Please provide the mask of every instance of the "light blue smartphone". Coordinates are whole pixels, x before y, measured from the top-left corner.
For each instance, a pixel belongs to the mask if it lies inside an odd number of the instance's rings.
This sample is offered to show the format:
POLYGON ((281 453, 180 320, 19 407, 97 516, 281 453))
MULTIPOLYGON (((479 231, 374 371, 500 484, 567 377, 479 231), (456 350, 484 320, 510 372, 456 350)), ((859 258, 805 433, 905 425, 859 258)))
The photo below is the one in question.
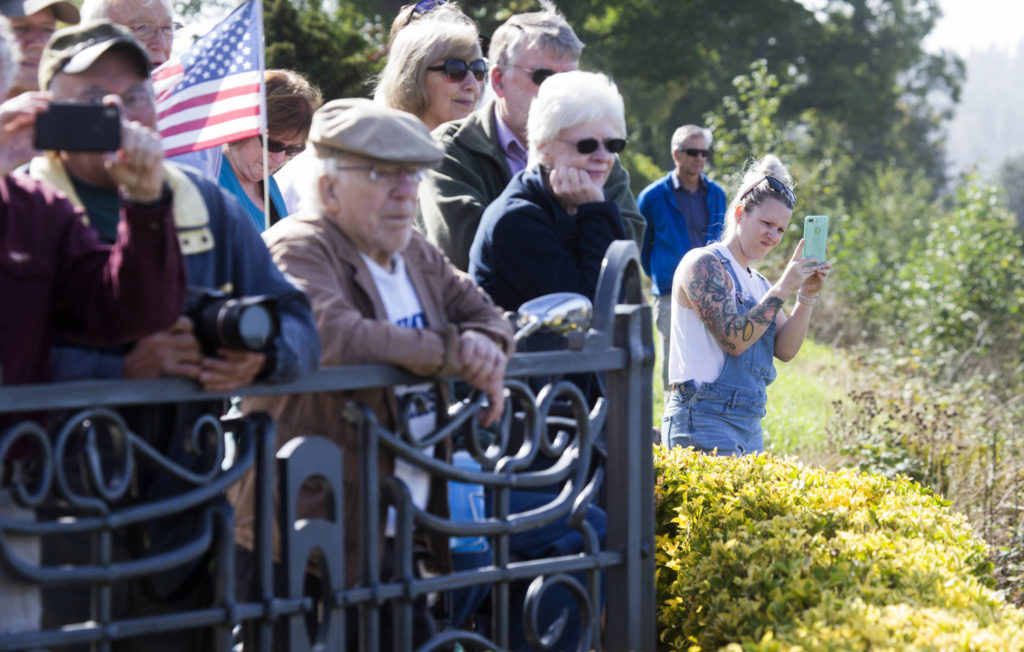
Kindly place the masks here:
POLYGON ((803 237, 805 241, 802 254, 802 258, 814 258, 820 263, 825 262, 826 260, 829 217, 825 215, 811 215, 805 217, 803 237))

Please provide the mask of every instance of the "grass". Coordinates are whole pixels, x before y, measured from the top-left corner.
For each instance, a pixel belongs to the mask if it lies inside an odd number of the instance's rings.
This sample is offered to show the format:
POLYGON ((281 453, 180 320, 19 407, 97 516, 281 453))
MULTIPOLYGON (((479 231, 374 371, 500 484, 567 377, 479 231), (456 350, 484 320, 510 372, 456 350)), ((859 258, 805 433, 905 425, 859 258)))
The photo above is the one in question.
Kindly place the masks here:
MULTIPOLYGON (((804 343, 798 356, 789 363, 776 362, 777 378, 768 389, 767 415, 763 421, 767 449, 775 453, 800 456, 807 462, 826 454, 826 427, 833 411, 832 402, 844 398, 851 382, 851 374, 844 358, 833 350, 808 339, 804 343)), ((660 429, 664 408, 660 353, 655 331, 655 360, 653 384, 653 426, 660 429)))
POLYGON ((766 449, 774 453, 800 456, 806 462, 827 453, 826 428, 834 410, 833 402, 844 398, 853 381, 851 372, 844 357, 832 349, 807 339, 804 343, 798 356, 789 363, 776 362, 777 378, 768 388, 767 414, 762 423, 765 431, 766 449))

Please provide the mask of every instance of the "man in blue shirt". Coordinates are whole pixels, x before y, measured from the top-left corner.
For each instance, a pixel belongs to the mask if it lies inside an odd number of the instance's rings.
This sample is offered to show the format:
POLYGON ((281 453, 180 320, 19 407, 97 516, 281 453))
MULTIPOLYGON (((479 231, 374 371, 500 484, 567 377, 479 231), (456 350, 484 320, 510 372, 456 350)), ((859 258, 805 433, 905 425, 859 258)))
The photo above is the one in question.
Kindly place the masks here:
POLYGON ((673 275, 680 260, 689 250, 715 241, 720 238, 727 203, 724 190, 704 174, 712 140, 711 130, 694 125, 684 125, 674 132, 671 145, 675 169, 645 188, 638 197, 638 206, 647 223, 641 250, 641 259, 644 270, 651 278, 661 354, 661 370, 664 389, 668 390, 668 371, 671 322, 671 292, 673 275))

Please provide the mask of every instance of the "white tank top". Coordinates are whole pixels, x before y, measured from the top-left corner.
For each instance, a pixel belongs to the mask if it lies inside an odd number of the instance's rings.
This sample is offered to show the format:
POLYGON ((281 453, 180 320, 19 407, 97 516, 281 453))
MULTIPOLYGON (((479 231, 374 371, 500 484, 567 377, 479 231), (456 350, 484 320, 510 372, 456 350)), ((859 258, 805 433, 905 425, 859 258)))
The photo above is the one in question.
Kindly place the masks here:
MULTIPOLYGON (((669 371, 670 382, 678 384, 692 379, 697 386, 714 381, 718 378, 724 365, 726 353, 708 329, 696 311, 683 306, 677 301, 673 290, 671 308, 671 329, 669 371)), ((717 257, 725 257, 730 261, 741 286, 740 291, 758 301, 768 292, 756 270, 742 268, 727 247, 721 243, 715 243, 704 248, 717 257)))

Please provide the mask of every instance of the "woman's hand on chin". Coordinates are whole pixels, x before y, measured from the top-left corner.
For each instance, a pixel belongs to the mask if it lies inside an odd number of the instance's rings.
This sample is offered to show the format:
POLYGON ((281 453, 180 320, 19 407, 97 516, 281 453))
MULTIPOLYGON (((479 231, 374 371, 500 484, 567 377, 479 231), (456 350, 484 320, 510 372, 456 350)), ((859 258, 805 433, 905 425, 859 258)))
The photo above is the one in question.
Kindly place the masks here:
POLYGON ((585 203, 603 201, 604 195, 602 187, 595 182, 587 171, 580 168, 568 167, 555 167, 549 171, 549 181, 553 194, 562 206, 571 214, 575 214, 576 207, 585 203))

